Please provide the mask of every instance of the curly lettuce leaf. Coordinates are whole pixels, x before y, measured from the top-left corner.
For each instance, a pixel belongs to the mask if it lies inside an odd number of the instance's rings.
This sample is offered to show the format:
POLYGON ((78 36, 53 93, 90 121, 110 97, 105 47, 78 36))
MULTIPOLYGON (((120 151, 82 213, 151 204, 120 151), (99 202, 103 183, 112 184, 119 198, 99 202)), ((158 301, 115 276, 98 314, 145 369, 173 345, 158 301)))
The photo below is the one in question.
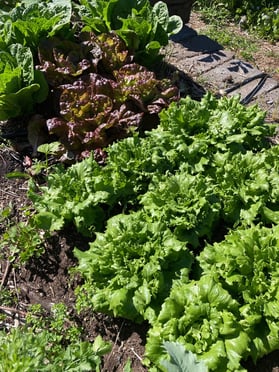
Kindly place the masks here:
POLYGON ((250 339, 242 331, 238 323, 238 302, 234 299, 211 274, 202 276, 200 280, 186 283, 180 280, 174 281, 170 295, 163 304, 157 319, 153 324, 150 330, 146 346, 146 356, 149 360, 157 365, 162 360, 163 356, 159 348, 162 342, 175 340, 183 345, 186 349, 195 353, 199 360, 203 360, 209 370, 228 371, 237 371, 240 366, 241 358, 248 353, 248 343, 250 339), (228 354, 226 341, 233 342, 239 343, 238 350, 243 354, 234 353, 232 360, 228 354), (224 334, 223 330, 228 319, 230 319, 231 332, 224 334), (230 370, 230 363, 233 363, 233 368, 230 370))
POLYGON ((164 341, 171 341, 176 340, 197 355, 199 360, 203 360, 209 369, 220 372, 242 370, 241 362, 251 357, 255 363, 261 357, 279 348, 278 304, 279 290, 278 261, 279 231, 278 226, 270 228, 257 225, 247 229, 240 228, 232 232, 221 242, 206 246, 198 258, 202 273, 201 277, 188 283, 181 280, 175 280, 172 287, 169 298, 163 303, 161 311, 150 329, 146 347, 146 357, 156 365, 162 358, 160 344, 164 341))
POLYGON ((165 174, 167 175, 154 176, 148 190, 140 199, 144 209, 154 217, 158 216, 165 221, 179 239, 185 240, 194 247, 199 247, 199 239, 206 237, 210 239, 215 226, 219 221, 219 217, 221 209, 221 202, 217 193, 217 189, 210 178, 195 176, 189 174, 181 169, 174 175, 165 174))
POLYGON ((75 248, 75 254, 79 260, 79 270, 86 279, 82 292, 86 293, 91 304, 95 310, 113 314, 137 321, 145 319, 151 321, 158 312, 162 301, 168 294, 171 286, 173 277, 183 268, 186 276, 186 271, 190 269, 192 262, 192 258, 184 242, 178 241, 163 222, 155 221, 143 212, 140 211, 129 215, 120 214, 113 217, 107 221, 106 232, 98 233, 95 241, 90 245, 90 249, 84 253, 75 248))
MULTIPOLYGON (((261 136, 256 135, 250 145, 246 144, 247 148, 240 147, 241 155, 231 151, 231 147, 227 144, 227 150, 216 148, 215 136, 222 136, 221 128, 216 134, 211 131, 213 138, 205 137, 209 125, 215 126, 216 111, 218 106, 216 98, 207 95, 199 102, 189 99, 181 100, 160 113, 161 123, 156 129, 146 132, 144 137, 134 136, 111 144, 106 150, 107 155, 106 166, 98 173, 99 189, 110 190, 110 210, 113 211, 115 206, 137 206, 141 195, 145 194, 151 182, 150 193, 155 191, 160 182, 166 179, 165 173, 174 174, 179 170, 189 174, 193 176, 199 174, 199 178, 208 180, 209 189, 212 189, 212 198, 217 195, 221 204, 220 215, 222 226, 216 230, 220 238, 227 228, 239 223, 241 214, 241 221, 248 226, 262 218, 266 223, 270 223, 272 215, 267 218, 265 207, 275 212, 278 198, 278 165, 279 147, 275 146, 267 150, 252 153, 249 149, 266 146, 266 136, 271 133, 271 125, 263 123, 260 114, 253 124, 254 128, 259 128, 263 132, 261 136), (246 219, 248 212, 251 218, 246 219), (157 176, 159 181, 154 182, 157 176)), ((95 193, 93 178, 96 179, 96 173, 85 172, 77 185, 71 183, 70 194, 65 193, 64 185, 69 183, 70 178, 75 177, 76 167, 71 167, 56 178, 54 183, 48 180, 49 188, 41 194, 41 204, 38 200, 38 209, 43 210, 55 207, 57 216, 66 208, 68 198, 87 199, 91 193, 95 193), (82 184, 86 185, 85 192, 80 195, 80 189, 82 184), (58 192, 60 202, 56 202, 58 192)), ((214 216, 213 220, 208 219, 209 226, 214 220, 218 224, 216 210, 205 209, 211 196, 209 198, 197 215, 203 216, 203 212, 208 211, 208 216, 214 216)), ((226 110, 240 106, 235 99, 231 100, 224 97, 226 110)), ((249 116, 258 109, 248 107, 245 117, 249 116)), ((175 208, 165 192, 166 210, 168 210, 168 203, 175 208)), ((91 160, 83 162, 85 168, 91 166, 91 160)), ((231 129, 235 132, 240 125, 231 129)), ((226 146, 226 136, 222 143, 226 146)), ((190 210, 195 214, 194 207, 190 210)), ((195 194, 195 189, 189 192, 195 194)), ((213 208, 217 207, 214 201, 213 208)), ((242 113, 246 111, 241 107, 242 113)), ((88 224, 83 227, 88 229, 88 224)), ((208 221, 204 218, 204 224, 208 221)), ((182 213, 177 210, 178 215, 182 213)), ((200 190, 204 190, 202 185, 200 190)), ((113 130, 112 126, 109 131, 113 130)))
POLYGON ((239 153, 226 158, 220 156, 219 158, 215 157, 215 171, 216 181, 219 185, 224 204, 223 209, 223 217, 227 224, 236 224, 240 223, 245 226, 249 226, 260 221, 277 223, 278 210, 277 201, 279 196, 278 177, 279 166, 277 160, 279 150, 277 146, 272 147, 272 148, 255 153, 254 151, 248 151, 245 153, 239 153))
POLYGON ((126 137, 131 134, 134 127, 138 128, 142 120, 143 113, 131 111, 127 104, 116 101, 120 91, 121 91, 115 82, 100 75, 92 73, 84 76, 71 85, 69 84, 61 86, 62 92, 60 96, 60 110, 61 118, 52 118, 47 120, 47 126, 51 134, 56 134, 66 148, 80 152, 84 150, 90 150, 105 147, 116 139, 120 139, 126 137))
POLYGON ((156 79, 156 77, 154 73, 143 66, 134 63, 125 65, 118 70, 114 71, 114 76, 119 86, 121 96, 117 97, 121 101, 131 100, 140 110, 153 114, 157 114, 164 108, 168 107, 170 103, 177 100, 178 96, 178 89, 167 79, 161 81, 156 79))
POLYGON ((250 336, 251 340, 249 345, 250 353, 254 361, 279 347, 278 336, 279 329, 278 324, 278 315, 279 281, 278 272, 279 268, 278 264, 279 260, 278 248, 279 244, 279 234, 278 225, 271 228, 261 227, 259 224, 248 229, 239 229, 230 233, 224 241, 207 246, 200 255, 199 260, 202 269, 204 273, 213 275, 232 296, 239 302, 239 323, 244 331, 250 336))
POLYGON ((143 66, 131 62, 128 53, 119 37, 112 33, 97 37, 90 33, 82 33, 80 37, 81 43, 60 39, 56 37, 42 40, 39 47, 39 58, 41 64, 37 66, 38 71, 44 74, 49 84, 54 87, 53 95, 59 99, 59 110, 55 111, 56 116, 47 120, 47 124, 50 134, 54 134, 67 150, 74 151, 74 156, 86 157, 91 150, 97 150, 100 156, 100 150, 115 141, 129 136, 142 127, 144 122, 151 120, 156 123, 158 119, 158 113, 172 102, 178 100, 179 90, 168 80, 157 80, 155 74, 143 66))
MULTIPOLYGON (((100 63, 102 67, 106 72, 110 74, 114 71, 119 69, 123 66, 133 61, 133 55, 130 54, 124 41, 114 32, 110 32, 106 33, 103 33, 94 37, 94 34, 90 34, 92 39, 95 40, 101 51, 101 58, 100 63)), ((83 34, 80 35, 83 37, 83 34)))

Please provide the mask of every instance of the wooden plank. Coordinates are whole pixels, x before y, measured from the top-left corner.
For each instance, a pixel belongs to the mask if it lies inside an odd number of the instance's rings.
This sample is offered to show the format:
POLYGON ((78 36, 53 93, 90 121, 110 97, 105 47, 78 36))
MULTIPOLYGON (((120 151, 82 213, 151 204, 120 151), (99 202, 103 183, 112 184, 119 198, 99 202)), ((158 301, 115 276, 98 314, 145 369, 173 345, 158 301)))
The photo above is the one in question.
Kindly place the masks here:
POLYGON ((249 63, 237 59, 233 59, 221 65, 219 65, 215 68, 203 74, 202 78, 212 83, 212 86, 219 90, 222 89, 227 90, 225 89, 232 88, 240 84, 246 80, 257 76, 261 74, 261 71, 255 68, 249 63))
POLYGON ((197 77, 206 72, 211 70, 220 65, 233 59, 234 57, 234 53, 229 51, 220 51, 209 53, 204 54, 186 51, 181 53, 179 47, 174 44, 174 48, 169 50, 165 60, 169 63, 176 67, 176 68, 189 74, 193 77, 197 77))

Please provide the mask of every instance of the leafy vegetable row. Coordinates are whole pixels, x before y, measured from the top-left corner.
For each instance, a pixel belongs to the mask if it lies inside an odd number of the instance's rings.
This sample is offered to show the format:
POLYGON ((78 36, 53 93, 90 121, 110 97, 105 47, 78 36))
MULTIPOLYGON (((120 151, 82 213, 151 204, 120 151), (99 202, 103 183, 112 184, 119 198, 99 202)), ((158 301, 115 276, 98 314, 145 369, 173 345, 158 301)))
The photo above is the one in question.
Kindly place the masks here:
POLYGON ((154 72, 149 71, 147 67, 161 61, 163 56, 160 52, 162 46, 167 44, 170 35, 179 31, 183 25, 181 19, 176 16, 169 17, 167 4, 159 2, 152 8, 148 0, 131 0, 128 7, 124 0, 98 1, 83 0, 78 4, 69 0, 50 0, 43 3, 37 0, 27 0, 21 2, 9 11, 0 9, 0 121, 21 117, 28 131, 28 138, 34 138, 42 126, 48 134, 45 138, 34 141, 33 152, 37 151, 37 142, 59 140, 62 145, 57 153, 59 157, 66 154, 66 158, 86 157, 91 150, 96 150, 96 156, 103 162, 105 156, 101 149, 114 141, 130 135, 134 130, 146 125, 150 127, 157 125, 159 112, 171 102, 178 99, 179 92, 170 80, 157 80, 154 72))
MULTIPOLYGON (((30 193, 40 213, 38 217, 52 228, 62 227, 65 223, 74 222, 79 230, 88 235, 92 229, 93 220, 99 220, 95 231, 102 231, 102 221, 119 212, 139 209, 140 196, 157 188, 160 182, 170 182, 169 177, 179 171, 192 176, 207 177, 218 193, 223 189, 231 189, 233 193, 223 195, 227 199, 226 216, 236 222, 243 204, 238 193, 239 179, 243 179, 243 187, 249 188, 249 183, 245 182, 247 175, 253 176, 253 172, 247 168, 250 164, 254 171, 268 165, 265 158, 269 152, 259 150, 269 147, 267 137, 272 135, 274 127, 264 124, 264 113, 256 107, 247 108, 241 105, 237 97, 218 100, 208 93, 199 103, 188 97, 172 104, 169 109, 160 113, 160 125, 143 137, 136 135, 113 144, 107 148, 108 155, 105 167, 98 164, 92 157, 65 170, 60 166, 48 176, 47 185, 41 187, 42 195, 37 193, 34 183, 34 194, 31 187, 30 193), (245 166, 248 174, 238 167, 235 167, 241 160, 245 166), (229 175, 235 171, 235 180, 229 175), (99 210, 102 209, 103 217, 99 210)), ((201 182, 201 189, 206 188, 206 182, 201 182)), ((270 197, 267 189, 266 198, 270 197)), ((258 195, 254 192, 254 199, 258 195)))
POLYGON ((275 127, 264 122, 264 113, 255 106, 247 108, 240 104, 238 97, 217 99, 208 93, 199 103, 189 98, 182 99, 160 113, 160 125, 142 137, 136 135, 108 146, 106 164, 102 167, 91 157, 66 169, 59 167, 48 177, 47 184, 38 190, 34 183, 29 192, 37 211, 35 218, 37 226, 54 230, 62 228, 65 224, 74 223, 79 231, 93 240, 88 251, 74 250, 79 262, 77 269, 86 281, 78 290, 78 308, 90 307, 95 310, 141 322, 146 319, 151 325, 146 347, 146 362, 151 369, 158 370, 165 357, 161 344, 165 341, 177 341, 196 354, 212 371, 244 371, 241 362, 251 356, 254 361, 278 347, 277 314, 271 310, 277 306, 277 227, 271 228, 278 223, 278 160, 279 148, 270 146, 268 139, 274 132, 275 127))

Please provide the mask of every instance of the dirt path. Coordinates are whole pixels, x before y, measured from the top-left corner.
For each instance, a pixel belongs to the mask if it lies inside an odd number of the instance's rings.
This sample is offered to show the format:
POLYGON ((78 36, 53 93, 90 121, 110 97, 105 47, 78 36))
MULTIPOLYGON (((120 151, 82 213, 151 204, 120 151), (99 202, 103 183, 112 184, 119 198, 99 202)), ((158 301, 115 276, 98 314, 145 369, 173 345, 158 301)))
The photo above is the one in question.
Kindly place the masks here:
MULTIPOLYGON (((258 50, 253 53, 253 61, 248 61, 253 63, 255 67, 264 72, 268 73, 270 76, 279 80, 279 42, 271 43, 265 40, 254 37, 241 29, 233 23, 229 23, 227 26, 227 31, 231 32, 232 34, 240 36, 247 40, 248 43, 250 40, 257 43, 258 50)), ((203 21, 201 14, 196 12, 192 12, 190 20, 188 26, 195 30, 198 34, 202 34, 206 32, 210 26, 203 21)), ((231 50, 235 53, 236 57, 242 59, 241 53, 241 49, 236 48, 231 50)))
MULTIPOLYGON (((241 102, 245 105, 258 104, 266 113, 266 120, 270 122, 279 122, 279 47, 278 43, 273 45, 264 40, 259 40, 260 47, 256 51, 252 61, 246 60, 242 57, 243 51, 237 47, 232 50, 226 48, 213 38, 206 35, 206 30, 211 26, 204 23, 199 14, 193 13, 189 23, 185 25, 181 32, 173 37, 167 48, 166 55, 166 61, 180 72, 180 78, 186 75, 201 86, 207 91, 211 91, 218 96, 232 96, 239 95, 241 102)), ((249 38, 244 43, 249 43, 251 36, 240 30, 236 25, 228 24, 228 31, 232 33, 238 33, 240 38, 249 38)))

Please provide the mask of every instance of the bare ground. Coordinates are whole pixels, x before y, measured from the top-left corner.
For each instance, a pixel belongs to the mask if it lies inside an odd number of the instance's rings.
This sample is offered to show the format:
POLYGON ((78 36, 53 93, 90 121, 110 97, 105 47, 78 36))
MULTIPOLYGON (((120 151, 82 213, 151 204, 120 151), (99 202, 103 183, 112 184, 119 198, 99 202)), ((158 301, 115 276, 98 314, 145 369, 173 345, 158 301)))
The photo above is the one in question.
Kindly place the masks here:
MULTIPOLYGON (((239 36, 246 40, 248 45, 250 40, 253 45, 255 42, 257 50, 253 51, 252 55, 249 57, 251 58, 250 62, 257 68, 262 71, 268 73, 272 77, 279 80, 279 41, 272 43, 267 41, 263 39, 260 39, 253 35, 249 35, 247 31, 241 30, 238 26, 233 23, 228 23, 226 26, 226 30, 233 35, 239 36)), ((188 26, 194 29, 199 34, 204 34, 209 27, 209 25, 204 22, 202 17, 200 13, 192 12, 190 20, 188 26)), ((236 57, 243 60, 243 50, 242 50, 236 46, 231 50, 235 53, 236 57)))

